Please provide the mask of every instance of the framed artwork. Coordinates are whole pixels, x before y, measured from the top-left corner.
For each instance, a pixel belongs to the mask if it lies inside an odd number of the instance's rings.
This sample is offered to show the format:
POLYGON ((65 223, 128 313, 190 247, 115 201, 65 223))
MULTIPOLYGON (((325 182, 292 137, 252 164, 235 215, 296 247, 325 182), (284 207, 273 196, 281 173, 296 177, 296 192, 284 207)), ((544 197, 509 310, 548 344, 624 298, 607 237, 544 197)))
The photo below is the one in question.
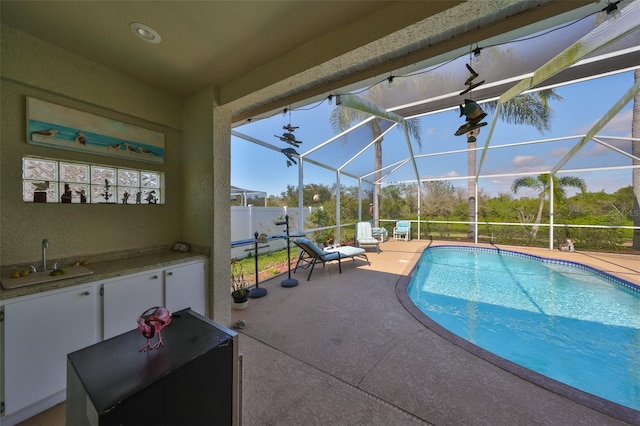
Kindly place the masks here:
POLYGON ((35 98, 27 97, 27 140, 29 144, 39 145, 100 155, 123 158, 155 164, 164 164, 165 152, 164 134, 137 126, 125 123, 44 101, 35 98))

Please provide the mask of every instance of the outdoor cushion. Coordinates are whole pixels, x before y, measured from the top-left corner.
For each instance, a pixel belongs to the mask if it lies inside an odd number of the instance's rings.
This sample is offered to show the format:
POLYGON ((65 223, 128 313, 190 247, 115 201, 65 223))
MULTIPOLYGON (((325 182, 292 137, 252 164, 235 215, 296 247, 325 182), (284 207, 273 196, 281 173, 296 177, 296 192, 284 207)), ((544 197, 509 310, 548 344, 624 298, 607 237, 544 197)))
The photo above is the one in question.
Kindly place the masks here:
POLYGON ((339 252, 342 258, 351 257, 354 261, 356 257, 363 257, 367 262, 370 266, 370 262, 367 257, 365 249, 357 247, 349 246, 340 246, 326 250, 329 252, 339 252))
POLYGON ((379 245, 380 241, 373 236, 372 230, 371 223, 367 222, 358 222, 356 226, 356 242, 359 247, 369 245, 375 245, 377 253, 379 253, 379 245))
POLYGON ((341 259, 350 257, 353 258, 356 256, 364 256, 368 263, 370 264, 363 249, 349 246, 337 247, 326 251, 321 249, 312 241, 306 238, 300 237, 293 241, 301 250, 294 271, 295 273, 300 265, 306 263, 310 270, 307 280, 310 280, 313 269, 317 261, 321 261, 323 265, 327 262, 334 261, 338 261, 339 267, 339 271, 341 274, 341 259))
POLYGON ((406 241, 410 238, 410 231, 411 221, 402 221, 397 221, 395 226, 393 230, 394 239, 397 240, 400 238, 404 239, 406 241))

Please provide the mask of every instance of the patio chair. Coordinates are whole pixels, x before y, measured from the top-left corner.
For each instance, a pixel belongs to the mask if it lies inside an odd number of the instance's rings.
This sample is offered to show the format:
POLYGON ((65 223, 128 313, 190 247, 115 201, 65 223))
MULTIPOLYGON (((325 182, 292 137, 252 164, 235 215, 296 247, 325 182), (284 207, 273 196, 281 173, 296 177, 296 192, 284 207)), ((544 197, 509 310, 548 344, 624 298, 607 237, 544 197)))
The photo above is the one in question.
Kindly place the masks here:
POLYGON ((369 246, 375 246, 377 254, 379 252, 379 245, 380 241, 373 236, 371 224, 370 222, 358 222, 356 226, 356 243, 358 247, 369 246))
POLYGON ((298 267, 309 268, 310 270, 307 281, 309 281, 315 265, 319 261, 323 262, 323 267, 327 262, 338 261, 339 267, 339 271, 341 274, 341 259, 346 258, 351 258, 355 260, 355 257, 360 256, 365 258, 368 264, 370 264, 364 249, 348 246, 338 247, 327 250, 322 250, 313 242, 306 238, 297 238, 294 242, 301 250, 298 260, 294 269, 294 273, 297 271, 298 267))
POLYGON ((410 221, 397 221, 395 226, 393 230, 393 235, 395 240, 402 239, 408 241, 410 237, 410 228, 411 224, 410 221))

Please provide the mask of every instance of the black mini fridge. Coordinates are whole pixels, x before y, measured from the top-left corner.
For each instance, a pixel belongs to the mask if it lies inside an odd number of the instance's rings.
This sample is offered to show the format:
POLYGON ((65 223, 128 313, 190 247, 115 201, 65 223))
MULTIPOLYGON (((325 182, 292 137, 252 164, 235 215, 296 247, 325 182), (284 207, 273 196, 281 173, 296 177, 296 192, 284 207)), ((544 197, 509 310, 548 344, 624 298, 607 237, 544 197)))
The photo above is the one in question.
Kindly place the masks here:
POLYGON ((162 332, 164 346, 145 352, 139 351, 147 340, 136 329, 72 353, 68 354, 66 420, 67 426, 94 425, 100 426, 185 425, 235 425, 240 423, 239 413, 240 403, 240 369, 236 333, 186 308, 172 314, 172 321, 162 332))

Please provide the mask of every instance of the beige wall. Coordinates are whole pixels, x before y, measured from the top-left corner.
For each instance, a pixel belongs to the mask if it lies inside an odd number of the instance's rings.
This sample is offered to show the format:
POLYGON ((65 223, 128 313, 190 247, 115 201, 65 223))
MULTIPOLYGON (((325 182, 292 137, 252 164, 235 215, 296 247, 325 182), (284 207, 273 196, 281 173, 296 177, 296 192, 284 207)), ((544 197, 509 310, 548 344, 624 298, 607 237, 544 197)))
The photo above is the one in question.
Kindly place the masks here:
POLYGON ((183 236, 188 241, 211 248, 209 283, 216 283, 209 286, 209 312, 211 317, 224 324, 230 324, 231 320, 229 291, 230 273, 230 242, 231 238, 230 221, 230 130, 231 112, 229 107, 217 107, 217 92, 212 88, 205 88, 185 101, 183 111, 184 134, 182 150, 184 166, 183 173, 183 236))
POLYGON ((230 324, 229 270, 230 252, 230 134, 231 108, 217 105, 218 92, 212 88, 203 90, 187 99, 182 100, 2 24, 1 43, 1 58, 0 202, 0 266, 24 263, 36 263, 41 257, 41 242, 45 237, 50 241, 49 259, 63 258, 166 245, 176 241, 187 241, 210 249, 209 302, 209 316, 224 324, 230 324), (21 158, 26 155, 153 170, 165 173, 165 205, 38 204, 23 202, 21 186, 21 158), (164 133, 166 158, 162 166, 31 145, 26 142, 26 96, 36 98, 164 133))
POLYGON ((3 25, 2 30, 2 55, 0 157, 0 266, 38 260, 41 256, 41 240, 46 237, 50 242, 49 258, 53 259, 169 244, 182 238, 183 199, 181 147, 182 143, 181 118, 181 101, 130 78, 3 25), (21 157, 29 155, 159 171, 165 173, 166 205, 75 205, 26 203, 22 201, 21 182, 21 157), (26 131, 26 96, 36 98, 165 133, 166 162, 162 166, 109 157, 85 154, 27 144, 26 131))

